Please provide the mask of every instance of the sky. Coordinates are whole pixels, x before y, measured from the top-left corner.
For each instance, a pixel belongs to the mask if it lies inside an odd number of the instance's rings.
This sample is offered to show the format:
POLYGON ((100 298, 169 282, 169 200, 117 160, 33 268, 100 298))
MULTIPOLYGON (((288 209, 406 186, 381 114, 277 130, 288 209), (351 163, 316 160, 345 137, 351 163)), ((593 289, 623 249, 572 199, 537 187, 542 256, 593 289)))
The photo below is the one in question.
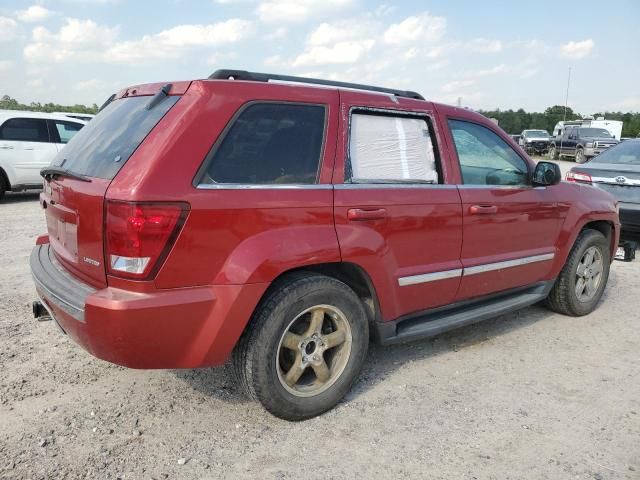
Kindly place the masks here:
POLYGON ((542 112, 546 107, 564 103, 569 67, 571 71, 569 106, 583 115, 604 111, 640 111, 640 1, 490 1, 240 0, 129 0, 39 0, 24 1, 0 0, 0 95, 9 95, 24 103, 37 102, 100 104, 112 93, 132 84, 205 78, 219 67, 309 76, 415 90, 431 100, 454 104, 460 99, 463 105, 476 109, 522 109, 542 112))

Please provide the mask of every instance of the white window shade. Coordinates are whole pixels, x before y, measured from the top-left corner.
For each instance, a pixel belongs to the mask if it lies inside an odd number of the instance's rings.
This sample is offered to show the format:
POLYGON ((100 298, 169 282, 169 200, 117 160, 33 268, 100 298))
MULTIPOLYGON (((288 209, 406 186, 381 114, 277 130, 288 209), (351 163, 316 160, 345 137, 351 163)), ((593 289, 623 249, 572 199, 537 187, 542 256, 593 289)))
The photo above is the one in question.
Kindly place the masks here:
POLYGON ((437 182, 438 178, 432 142, 428 126, 425 120, 416 118, 363 114, 353 114, 351 120, 350 145, 350 157, 353 180, 392 180, 437 182))

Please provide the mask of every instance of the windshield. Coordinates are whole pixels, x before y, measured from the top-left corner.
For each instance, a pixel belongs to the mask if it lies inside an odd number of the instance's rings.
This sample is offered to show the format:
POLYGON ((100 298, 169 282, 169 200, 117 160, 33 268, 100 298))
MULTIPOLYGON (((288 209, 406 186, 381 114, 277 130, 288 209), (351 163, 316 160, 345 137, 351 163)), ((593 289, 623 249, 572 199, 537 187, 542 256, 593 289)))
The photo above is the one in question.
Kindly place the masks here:
POLYGON ((159 121, 178 100, 179 96, 166 97, 150 109, 146 109, 152 97, 148 96, 141 96, 119 99, 112 102, 76 134, 54 159, 51 165, 63 168, 75 174, 112 180, 120 169, 159 121))
POLYGON ((601 128, 579 128, 579 135, 582 137, 600 137, 611 138, 611 134, 605 129, 601 128))
POLYGON ((628 140, 606 150, 595 158, 592 163, 617 164, 640 165, 640 140, 628 140))
POLYGON ((530 137, 541 138, 545 138, 549 137, 549 133, 543 130, 530 130, 526 132, 525 131, 525 136, 530 137))

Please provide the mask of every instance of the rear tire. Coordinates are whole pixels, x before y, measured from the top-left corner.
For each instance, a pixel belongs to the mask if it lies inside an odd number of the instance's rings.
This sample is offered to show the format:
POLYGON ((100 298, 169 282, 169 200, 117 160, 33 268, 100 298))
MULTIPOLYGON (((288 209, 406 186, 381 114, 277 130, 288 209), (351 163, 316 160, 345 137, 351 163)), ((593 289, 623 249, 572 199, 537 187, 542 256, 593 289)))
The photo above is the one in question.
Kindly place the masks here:
POLYGON ((234 351, 233 358, 235 372, 248 395, 258 401, 273 415, 287 420, 298 421, 316 416, 334 407, 350 389, 365 361, 369 340, 368 319, 362 303, 354 291, 345 284, 331 277, 309 273, 299 273, 283 278, 260 304, 234 351))
POLYGON ((602 296, 608 279, 610 268, 610 255, 609 242, 601 232, 590 229, 585 229, 579 235, 562 270, 545 302, 550 309, 558 313, 571 316, 581 316, 589 314, 594 310, 602 296))

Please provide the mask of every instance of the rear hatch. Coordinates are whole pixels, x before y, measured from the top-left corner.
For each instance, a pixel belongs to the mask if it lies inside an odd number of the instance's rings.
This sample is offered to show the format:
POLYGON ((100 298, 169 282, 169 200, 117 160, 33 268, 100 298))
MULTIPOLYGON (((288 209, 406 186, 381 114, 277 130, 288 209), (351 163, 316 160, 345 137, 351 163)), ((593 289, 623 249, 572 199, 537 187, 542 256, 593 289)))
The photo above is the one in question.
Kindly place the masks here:
POLYGON ((180 82, 171 87, 158 84, 133 87, 120 93, 62 149, 52 162, 51 167, 43 170, 45 175, 44 190, 42 197, 50 243, 59 261, 71 272, 86 282, 100 288, 107 285, 104 252, 104 234, 105 196, 109 185, 129 158, 163 117, 175 104, 188 87, 189 82, 180 82))

